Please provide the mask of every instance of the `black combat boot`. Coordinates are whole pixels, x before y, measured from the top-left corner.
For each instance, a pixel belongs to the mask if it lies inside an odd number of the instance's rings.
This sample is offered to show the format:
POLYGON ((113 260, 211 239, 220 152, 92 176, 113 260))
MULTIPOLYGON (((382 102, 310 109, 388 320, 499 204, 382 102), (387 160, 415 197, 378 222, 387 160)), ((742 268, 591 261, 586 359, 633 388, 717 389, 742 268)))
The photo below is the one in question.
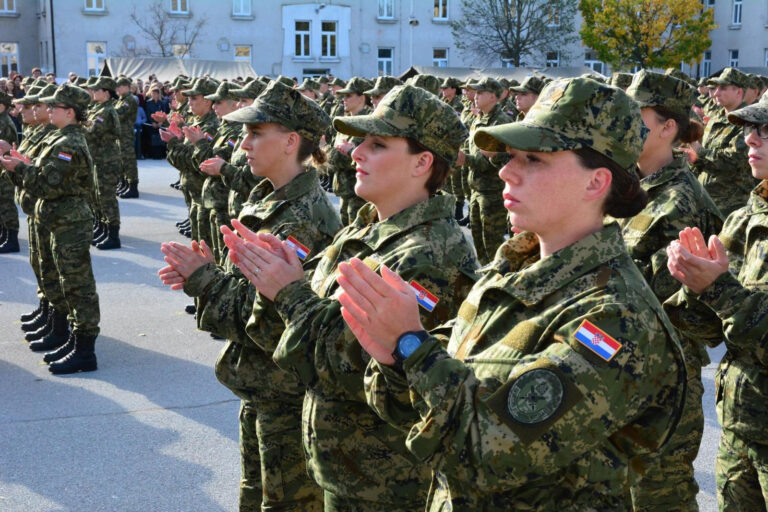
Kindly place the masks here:
POLYGON ((119 197, 124 199, 137 198, 139 197, 138 187, 138 182, 128 183, 128 188, 124 192, 119 195, 119 197))
POLYGON ((38 329, 34 331, 27 332, 25 335, 25 340, 29 342, 36 341, 41 339, 49 333, 52 329, 53 317, 55 313, 55 309, 51 306, 49 309, 45 324, 38 329))
POLYGON ((55 350, 66 343, 69 333, 69 324, 67 319, 67 315, 55 312, 52 316, 52 329, 47 335, 40 339, 30 343, 29 348, 34 352, 55 350))
POLYGON ((93 232, 93 237, 91 243, 94 247, 98 242, 97 241, 101 239, 104 235, 105 230, 106 232, 106 226, 104 222, 98 221, 98 225, 93 232))
POLYGON ((0 245, 2 245, 6 241, 8 234, 8 230, 4 226, 0 226, 0 245))
POLYGON ((66 342, 66 343, 54 351, 46 353, 43 357, 43 361, 47 364, 57 361, 63 358, 73 350, 74 350, 75 343, 74 332, 70 331, 70 333, 66 342))
POLYGON ((109 234, 109 227, 106 223, 102 223, 103 225, 103 229, 100 234, 98 238, 95 238, 92 242, 92 246, 97 246, 108 238, 109 234))
POLYGON ((74 335, 74 349, 61 359, 50 363, 48 368, 51 373, 56 374, 69 374, 79 372, 95 371, 97 368, 97 361, 94 350, 96 335, 87 335, 77 332, 74 335))
POLYGON ((109 225, 107 237, 102 240, 101 242, 96 245, 96 248, 100 250, 105 250, 118 249, 122 246, 119 237, 119 225, 109 225))
POLYGON ((41 302, 41 308, 39 312, 35 317, 30 320, 23 323, 21 327, 24 332, 32 332, 44 326, 47 321, 48 317, 50 313, 50 305, 47 300, 43 299, 41 302))
POLYGON ((120 178, 117 184, 116 189, 116 193, 117 195, 121 194, 126 183, 124 179, 125 178, 120 178))
POLYGON ((190 304, 186 306, 185 307, 185 311, 187 314, 194 315, 196 314, 196 308, 195 304, 190 304))
POLYGON ((36 309, 29 313, 23 314, 21 315, 20 319, 23 323, 27 323, 32 321, 44 311, 47 307, 48 301, 44 298, 39 300, 39 303, 36 309))
POLYGON ((20 249, 18 241, 18 230, 7 229, 7 236, 4 242, 0 246, 0 254, 11 253, 16 253, 20 252, 20 249))

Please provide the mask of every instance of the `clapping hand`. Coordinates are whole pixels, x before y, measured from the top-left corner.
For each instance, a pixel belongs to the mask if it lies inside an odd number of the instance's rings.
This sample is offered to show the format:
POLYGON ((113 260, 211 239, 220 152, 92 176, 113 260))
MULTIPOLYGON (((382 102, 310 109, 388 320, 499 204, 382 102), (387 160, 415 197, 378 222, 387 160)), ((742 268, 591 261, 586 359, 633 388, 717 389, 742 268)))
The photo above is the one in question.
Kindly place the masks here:
POLYGON ((204 241, 198 242, 192 240, 190 248, 176 242, 165 243, 161 245, 161 251, 165 255, 164 259, 169 265, 158 270, 158 274, 163 284, 170 286, 172 290, 182 289, 187 279, 199 268, 208 263, 214 262, 214 257, 212 252, 204 241))
POLYGON ((728 258, 726 249, 716 234, 711 236, 707 245, 699 228, 685 228, 680 234, 680 238, 674 241, 667 247, 668 261, 667 265, 671 275, 694 292, 700 294, 705 290, 722 274, 728 271, 728 258))

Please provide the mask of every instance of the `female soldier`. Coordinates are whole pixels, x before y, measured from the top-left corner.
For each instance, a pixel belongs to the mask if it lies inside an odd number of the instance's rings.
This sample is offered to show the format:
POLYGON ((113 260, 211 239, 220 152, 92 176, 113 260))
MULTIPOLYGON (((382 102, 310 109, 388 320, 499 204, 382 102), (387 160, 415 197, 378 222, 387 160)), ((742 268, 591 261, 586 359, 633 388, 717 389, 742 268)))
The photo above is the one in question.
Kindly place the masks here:
POLYGON ((492 152, 506 147, 511 159, 498 173, 505 183, 504 202, 512 224, 524 231, 503 244, 470 293, 452 324, 429 335, 422 327, 406 284, 386 268, 382 279, 356 259, 340 268, 342 314, 373 359, 366 382, 367 399, 378 413, 396 425, 410 426, 406 447, 435 470, 428 510, 504 510, 625 510, 624 493, 629 458, 661 447, 674 426, 683 401, 685 374, 682 352, 667 317, 627 253, 617 224, 604 225, 605 214, 620 218, 636 215, 647 202, 634 170, 642 145, 640 109, 623 91, 585 78, 552 82, 522 122, 480 129, 474 137, 479 147, 492 152), (448 348, 444 349, 440 334, 449 335, 448 348))
MULTIPOLYGON (((164 244, 163 251, 171 266, 159 271, 163 282, 177 287, 183 282, 185 292, 198 300, 197 320, 199 328, 230 340, 216 363, 216 377, 242 400, 240 416, 240 437, 242 472, 240 488, 240 511, 273 510, 322 511, 322 492, 308 476, 300 441, 301 406, 304 394, 296 375, 280 369, 272 362, 272 353, 285 326, 268 302, 256 298, 256 291, 228 261, 225 268, 217 267, 207 252, 197 253, 177 244, 164 244), (253 311, 259 311, 258 319, 249 323, 246 335, 246 322, 253 311)), ((245 226, 256 231, 270 233, 291 241, 304 256, 319 254, 341 227, 336 210, 320 186, 316 171, 303 165, 311 154, 318 165, 325 156, 317 147, 331 120, 318 105, 282 83, 274 81, 252 105, 225 116, 224 122, 246 123, 246 136, 241 145, 253 173, 265 178, 252 192, 236 223, 245 233, 245 226)))
POLYGON ((50 97, 40 98, 41 102, 48 104, 50 122, 59 129, 46 139, 46 145, 33 164, 28 164, 17 158, 0 158, 0 163, 13 175, 17 185, 23 187, 38 198, 35 208, 37 221, 50 232, 50 247, 63 294, 73 326, 72 334, 59 352, 62 358, 51 363, 48 370, 55 374, 62 374, 97 370, 97 361, 94 351, 94 344, 99 331, 99 306, 89 252, 92 235, 93 213, 88 204, 88 195, 92 186, 91 172, 92 162, 81 123, 85 122, 85 114, 91 97, 84 89, 65 83, 50 97))
POLYGON ((324 490, 325 511, 423 511, 431 471, 405 449, 403 432, 383 422, 366 406, 362 380, 368 359, 345 327, 340 313, 335 276, 339 263, 353 257, 363 258, 373 269, 386 264, 410 282, 413 291, 422 297, 422 320, 431 327, 452 316, 474 277, 476 262, 471 243, 453 219, 454 197, 435 193, 443 182, 466 134, 453 109, 428 92, 410 85, 394 87, 372 115, 336 118, 333 123, 338 132, 363 139, 352 155, 357 166, 355 193, 370 202, 361 208, 353 223, 340 232, 316 264, 307 281, 297 258, 290 254, 287 263, 273 239, 269 249, 262 244, 236 245, 230 254, 262 295, 274 301, 275 308, 287 326, 273 357, 280 367, 295 371, 306 390, 303 413, 304 443, 310 474, 324 490))
MULTIPOLYGON (((768 96, 764 94, 758 103, 732 112, 727 116, 730 122, 744 127, 745 140, 749 148, 749 163, 754 177, 762 181, 752 192, 746 205, 729 215, 719 236, 710 236, 708 246, 699 228, 687 229, 680 233, 680 239, 670 245, 668 267, 673 276, 685 285, 676 298, 678 309, 686 309, 693 305, 701 305, 717 315, 720 339, 724 338, 727 351, 720 364, 715 378, 717 411, 722 430, 716 466, 716 477, 719 507, 721 511, 765 510, 768 505, 768 436, 766 432, 768 393, 768 292, 768 260, 765 256, 768 245, 768 104, 768 96)), ((688 328, 701 330, 701 320, 696 318, 688 328)))
MULTIPOLYGON (((626 93, 639 103, 644 124, 649 129, 638 164, 642 187, 649 195, 649 202, 637 216, 619 220, 628 252, 661 303, 679 290, 679 284, 666 269, 666 247, 687 226, 700 226, 707 235, 718 233, 723 223, 719 210, 690 170, 684 153, 673 151, 680 143, 689 143, 701 139, 704 127, 689 118, 696 91, 686 83, 672 76, 641 70, 634 77, 626 93)), ((634 511, 659 510, 671 511, 696 509, 698 486, 694 477, 693 463, 697 455, 703 432, 703 423, 701 367, 709 362, 706 351, 700 340, 679 332, 685 355, 688 380, 684 412, 673 436, 662 452, 630 464, 632 502, 634 511)))

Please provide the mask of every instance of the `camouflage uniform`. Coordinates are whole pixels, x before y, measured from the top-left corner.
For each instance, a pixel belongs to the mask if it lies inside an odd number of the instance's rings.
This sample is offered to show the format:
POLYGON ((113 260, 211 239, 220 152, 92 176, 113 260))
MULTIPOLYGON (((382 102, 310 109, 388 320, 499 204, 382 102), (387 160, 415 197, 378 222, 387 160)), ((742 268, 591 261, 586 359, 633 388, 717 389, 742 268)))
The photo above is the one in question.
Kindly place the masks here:
MULTIPOLYGON (((14 186, 10 178, 0 172, 0 227, 10 230, 19 231, 19 217, 14 198, 14 186)), ((0 104, 5 105, 5 112, 0 113, 0 140, 4 140, 11 144, 17 143, 18 139, 16 127, 7 111, 11 108, 11 104, 12 98, 4 92, 0 91, 0 104)))
POLYGON ((250 167, 247 162, 247 154, 241 148, 243 137, 241 136, 233 150, 230 161, 223 164, 220 170, 222 182, 229 188, 227 205, 228 218, 238 218, 240 212, 250 193, 257 184, 263 180, 263 178, 252 173, 250 167))
MULTIPOLYGON (((454 315, 456 306, 472 284, 476 262, 471 245, 453 218, 453 196, 436 195, 378 222, 374 204, 366 204, 351 225, 341 231, 319 259, 308 279, 289 284, 277 294, 273 305, 287 326, 273 357, 279 366, 294 371, 306 389, 303 413, 303 439, 310 475, 325 490, 325 511, 405 511, 423 510, 431 470, 406 451, 404 433, 375 416, 366 404, 363 388, 363 374, 369 359, 345 324, 336 295, 340 290, 336 281, 338 264, 354 257, 360 258, 375 271, 385 264, 408 282, 415 281, 440 299, 432 311, 422 310, 421 318, 425 325, 434 326, 454 315)), ((465 133, 452 110, 416 87, 405 85, 394 89, 386 96, 373 115, 335 119, 337 130, 358 135, 365 131, 382 135, 411 137, 451 163, 465 133)))
MULTIPOLYGON (((135 140, 134 126, 137 118, 137 113, 139 106, 137 101, 130 90, 118 98, 114 106, 119 118, 120 124, 120 135, 119 139, 120 149, 120 156, 122 167, 122 176, 128 183, 138 183, 138 171, 134 144, 135 140)), ((116 86, 130 86, 132 82, 128 78, 119 78, 116 82, 116 86)))
MULTIPOLYGON (((466 198, 462 184, 461 173, 461 168, 457 166, 453 166, 449 175, 443 188, 448 192, 453 194, 457 198, 456 213, 457 220, 463 217, 463 211, 464 203, 466 198)), ((451 88, 456 89, 457 93, 451 101, 447 101, 445 97, 440 98, 455 110, 457 115, 461 115, 464 109, 462 98, 459 94, 461 87, 461 83, 458 79, 448 77, 440 85, 440 89, 451 88)))

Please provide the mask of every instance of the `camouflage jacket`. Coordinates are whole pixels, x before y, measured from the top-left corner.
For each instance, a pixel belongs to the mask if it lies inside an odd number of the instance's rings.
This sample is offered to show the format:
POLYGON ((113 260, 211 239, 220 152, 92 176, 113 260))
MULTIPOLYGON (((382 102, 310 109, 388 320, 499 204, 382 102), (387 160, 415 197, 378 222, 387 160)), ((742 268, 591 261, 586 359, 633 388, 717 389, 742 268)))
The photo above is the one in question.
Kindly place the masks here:
POLYGON ((114 106, 119 118, 120 124, 120 136, 121 146, 128 144, 132 152, 133 151, 134 127, 137 117, 137 112, 139 107, 136 99, 131 92, 129 92, 119 97, 114 106))
MULTIPOLYGON (((213 134, 211 139, 204 137, 195 144, 193 159, 199 164, 209 158, 218 157, 229 161, 242 133, 242 123, 223 121, 219 125, 217 131, 213 134)), ((204 180, 202 188, 202 205, 207 209, 226 210, 228 201, 229 188, 224 183, 221 176, 210 176, 204 174, 204 180)))
POLYGON ((309 473, 321 487, 341 497, 391 504, 393 508, 423 508, 431 471, 406 450, 404 433, 378 418, 366 404, 363 388, 364 372, 370 358, 345 325, 336 296, 340 290, 336 281, 338 264, 354 257, 360 258, 374 270, 385 264, 408 282, 415 281, 440 299, 432 312, 421 309, 423 325, 433 327, 451 318, 473 282, 476 260, 472 244, 453 219, 455 199, 448 195, 437 195, 377 223, 375 207, 369 203, 360 209, 354 222, 342 230, 320 258, 308 280, 291 283, 275 296, 275 307, 287 326, 273 357, 280 367, 293 370, 306 388, 303 423, 303 438, 309 473))
MULTIPOLYGON (((26 133, 25 137, 18 147, 18 151, 22 154, 27 156, 31 159, 34 160, 44 147, 41 143, 50 133, 57 129, 53 124, 30 126, 26 133)), ((37 198, 21 185, 17 189, 16 199, 24 213, 31 216, 34 216, 34 209, 37 198)))
MULTIPOLYGON (((199 164, 201 163, 194 158, 196 146, 187 141, 178 138, 174 138, 167 143, 167 154, 166 158, 169 163, 179 170, 182 184, 191 194, 194 201, 201 201, 202 188, 206 175, 199 170, 199 164)), ((219 121, 215 113, 212 109, 200 119, 196 117, 191 126, 200 128, 204 135, 203 138, 206 139, 205 133, 212 137, 212 133, 216 133, 219 123, 219 121)))
MULTIPOLYGON (((187 294, 198 298, 197 320, 199 329, 217 334, 230 340, 220 355, 216 365, 216 375, 221 382, 243 399, 297 402, 302 400, 305 391, 294 375, 278 368, 270 359, 285 326, 269 301, 259 296, 246 278, 227 260, 225 269, 210 263, 196 270, 185 283, 184 289, 187 294)), ((329 244, 341 225, 338 214, 321 187, 315 170, 308 170, 280 189, 275 191, 268 180, 262 181, 254 190, 238 218, 253 231, 271 232, 282 239, 292 237, 307 247, 312 255, 319 253, 329 244)))
MULTIPOLYGON (((723 215, 727 216, 736 209, 742 207, 746 202, 750 192, 756 184, 748 164, 748 148, 744 139, 742 127, 729 123, 724 109, 720 108, 712 114, 706 126, 702 142, 703 149, 699 152, 696 162, 692 165, 692 169, 723 215)), ((739 108, 747 105, 743 104, 739 108)))
MULTIPOLYGON (((697 295, 685 287, 664 306, 681 308, 696 302, 704 305, 716 314, 720 321, 720 340, 724 337, 727 350, 715 378, 717 413, 722 428, 736 433, 752 442, 762 445, 768 444, 768 432, 765 427, 768 420, 768 257, 768 181, 763 180, 751 194, 746 205, 729 216, 719 237, 727 249, 730 262, 729 271, 723 274, 701 294, 697 295)), ((702 322, 693 318, 689 330, 696 330, 702 322)))
MULTIPOLYGON (((336 145, 345 142, 351 141, 355 147, 363 141, 363 138, 349 136, 341 133, 337 133, 331 148, 329 149, 327 166, 329 169, 329 174, 333 176, 333 193, 341 198, 355 197, 355 193, 354 189, 356 182, 356 165, 351 156, 354 146, 346 155, 336 149, 336 145)), ((366 115, 371 113, 370 107, 366 106, 356 115, 366 115)))
POLYGON ((483 114, 475 119, 470 129, 470 135, 462 148, 466 155, 466 161, 465 166, 468 170, 467 181, 471 190, 483 193, 500 194, 504 187, 504 183, 498 176, 499 169, 508 162, 508 154, 500 153, 490 159, 483 155, 473 141, 473 134, 477 129, 509 123, 513 121, 502 109, 501 103, 497 103, 488 114, 483 114))
POLYGON ((540 261, 537 236, 525 232, 503 244, 462 305, 454 322, 438 329, 404 363, 405 375, 375 362, 370 365, 365 389, 371 407, 396 426, 411 424, 407 440, 409 450, 435 470, 428 510, 443 510, 452 501, 453 510, 482 511, 531 510, 624 510, 624 489, 628 459, 658 449, 670 435, 682 407, 686 376, 681 348, 660 304, 625 251, 618 225, 613 223, 540 261))
POLYGON ((464 108, 464 104, 462 103, 461 96, 456 95, 450 102, 445 97, 441 97, 441 100, 452 107, 460 116, 464 108))
POLYGON ((244 204, 248 198, 252 190, 263 178, 252 173, 250 167, 247 162, 247 153, 241 149, 241 145, 244 138, 241 134, 234 148, 229 162, 224 163, 220 170, 222 182, 228 187, 228 215, 232 218, 238 218, 240 212, 244 204))
POLYGON ((86 140, 84 128, 77 124, 72 124, 60 129, 54 130, 40 142, 42 149, 31 164, 20 163, 16 169, 16 184, 23 187, 38 199, 35 205, 35 216, 38 221, 49 226, 93 219, 93 215, 87 199, 93 188, 93 164, 86 140))
POLYGON ((88 120, 85 126, 86 138, 90 152, 98 173, 103 172, 108 168, 116 173, 120 172, 121 168, 119 163, 121 159, 120 147, 121 127, 119 117, 113 106, 113 101, 109 100, 102 103, 96 103, 89 109, 88 120))
POLYGON ((0 113, 0 140, 4 140, 10 144, 14 144, 18 142, 18 136, 16 126, 7 112, 2 112, 4 113, 0 113))

